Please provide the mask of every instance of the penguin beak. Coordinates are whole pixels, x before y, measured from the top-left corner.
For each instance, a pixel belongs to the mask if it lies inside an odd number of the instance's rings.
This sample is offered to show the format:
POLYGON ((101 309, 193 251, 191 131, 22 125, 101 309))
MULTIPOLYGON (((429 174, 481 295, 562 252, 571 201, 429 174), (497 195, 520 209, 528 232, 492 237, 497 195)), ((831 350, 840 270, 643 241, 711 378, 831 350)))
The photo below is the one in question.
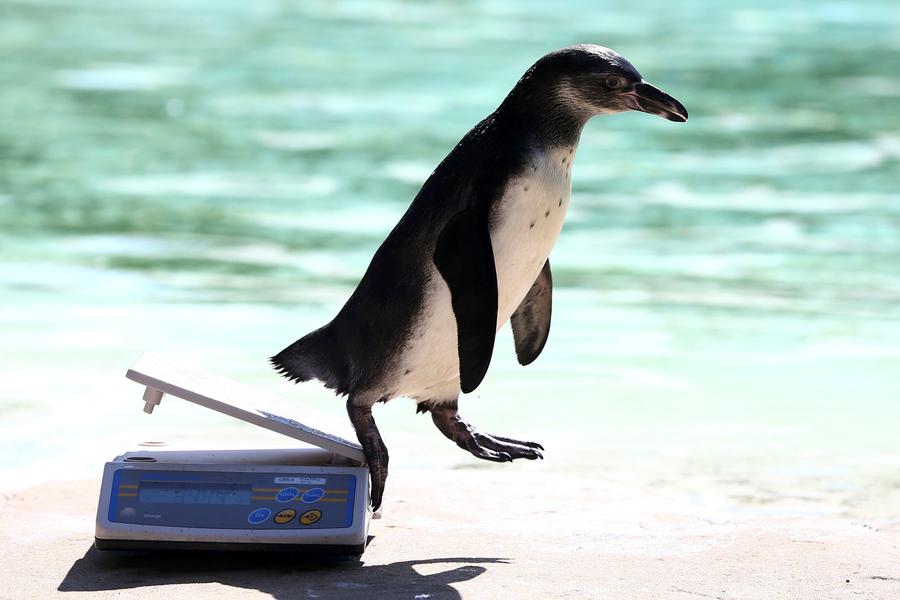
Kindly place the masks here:
POLYGON ((628 104, 630 109, 657 115, 674 122, 685 122, 688 118, 688 113, 685 107, 677 100, 656 87, 642 80, 634 86, 633 90, 627 93, 628 104))

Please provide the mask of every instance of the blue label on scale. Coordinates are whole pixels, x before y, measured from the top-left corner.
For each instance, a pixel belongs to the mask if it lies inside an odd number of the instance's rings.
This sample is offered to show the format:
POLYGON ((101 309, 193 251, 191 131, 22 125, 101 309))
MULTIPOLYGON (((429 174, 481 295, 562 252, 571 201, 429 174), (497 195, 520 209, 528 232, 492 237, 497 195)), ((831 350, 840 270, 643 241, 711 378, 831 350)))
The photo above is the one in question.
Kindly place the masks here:
POLYGON ((298 488, 294 487, 289 487, 281 490, 277 493, 276 498, 277 502, 289 502, 295 499, 299 494, 298 488))
POLYGON ((320 500, 324 497, 325 493, 322 488, 313 488, 306 491, 301 498, 302 502, 307 503, 312 503, 316 502, 320 500))
POLYGON ((112 483, 108 517, 111 522, 156 527, 266 530, 347 528, 353 525, 356 511, 366 508, 356 505, 357 476, 349 473, 329 473, 296 471, 287 474, 283 472, 212 470, 194 471, 130 466, 116 471, 112 483), (276 479, 289 477, 294 480, 273 484, 276 479), (307 509, 300 509, 301 502, 307 504, 307 509), (293 510, 292 518, 286 517, 293 510))
POLYGON ((258 508, 251 512, 248 517, 248 522, 252 524, 259 524, 265 522, 271 516, 272 512, 269 508, 258 508))

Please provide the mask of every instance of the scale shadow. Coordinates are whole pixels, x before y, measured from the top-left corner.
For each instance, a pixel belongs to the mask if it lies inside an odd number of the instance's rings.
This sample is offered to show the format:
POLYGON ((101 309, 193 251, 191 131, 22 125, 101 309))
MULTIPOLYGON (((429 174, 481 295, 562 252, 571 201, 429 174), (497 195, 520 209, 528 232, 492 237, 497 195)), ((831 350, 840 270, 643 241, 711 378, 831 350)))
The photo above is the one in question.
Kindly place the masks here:
POLYGON ((462 597, 452 584, 470 580, 488 571, 482 564, 504 564, 508 559, 479 557, 452 557, 402 561, 384 565, 367 565, 360 559, 320 561, 288 554, 193 552, 189 554, 169 553, 128 553, 100 552, 92 546, 71 567, 57 589, 61 592, 113 591, 181 584, 217 583, 238 588, 257 590, 278 599, 319 598, 326 600, 356 600, 361 597, 376 598, 405 598, 426 597, 430 600, 454 600, 462 597), (462 565, 429 575, 420 575, 413 566, 434 564, 462 565))

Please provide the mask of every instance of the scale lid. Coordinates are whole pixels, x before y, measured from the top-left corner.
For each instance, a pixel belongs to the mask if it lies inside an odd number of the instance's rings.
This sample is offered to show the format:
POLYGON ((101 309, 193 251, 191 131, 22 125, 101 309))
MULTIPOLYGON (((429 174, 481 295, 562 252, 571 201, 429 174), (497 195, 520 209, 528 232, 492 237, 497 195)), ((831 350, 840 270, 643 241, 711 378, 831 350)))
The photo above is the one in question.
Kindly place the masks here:
POLYGON ((324 431, 350 431, 349 425, 325 413, 287 403, 282 399, 270 396, 235 381, 194 368, 175 363, 154 352, 144 352, 127 371, 126 377, 146 387, 144 412, 151 413, 164 394, 181 398, 216 411, 338 454, 361 464, 366 461, 360 445, 324 431))

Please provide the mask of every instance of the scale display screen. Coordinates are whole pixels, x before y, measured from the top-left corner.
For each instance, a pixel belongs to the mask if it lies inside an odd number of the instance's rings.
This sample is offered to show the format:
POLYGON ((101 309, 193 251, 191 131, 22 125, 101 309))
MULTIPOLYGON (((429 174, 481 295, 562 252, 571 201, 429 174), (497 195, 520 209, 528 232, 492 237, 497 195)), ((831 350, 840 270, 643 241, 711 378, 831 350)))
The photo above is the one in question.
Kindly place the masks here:
POLYGON ((220 484, 188 482, 140 481, 137 498, 140 503, 217 505, 247 505, 251 503, 251 494, 252 486, 237 484, 220 484))

